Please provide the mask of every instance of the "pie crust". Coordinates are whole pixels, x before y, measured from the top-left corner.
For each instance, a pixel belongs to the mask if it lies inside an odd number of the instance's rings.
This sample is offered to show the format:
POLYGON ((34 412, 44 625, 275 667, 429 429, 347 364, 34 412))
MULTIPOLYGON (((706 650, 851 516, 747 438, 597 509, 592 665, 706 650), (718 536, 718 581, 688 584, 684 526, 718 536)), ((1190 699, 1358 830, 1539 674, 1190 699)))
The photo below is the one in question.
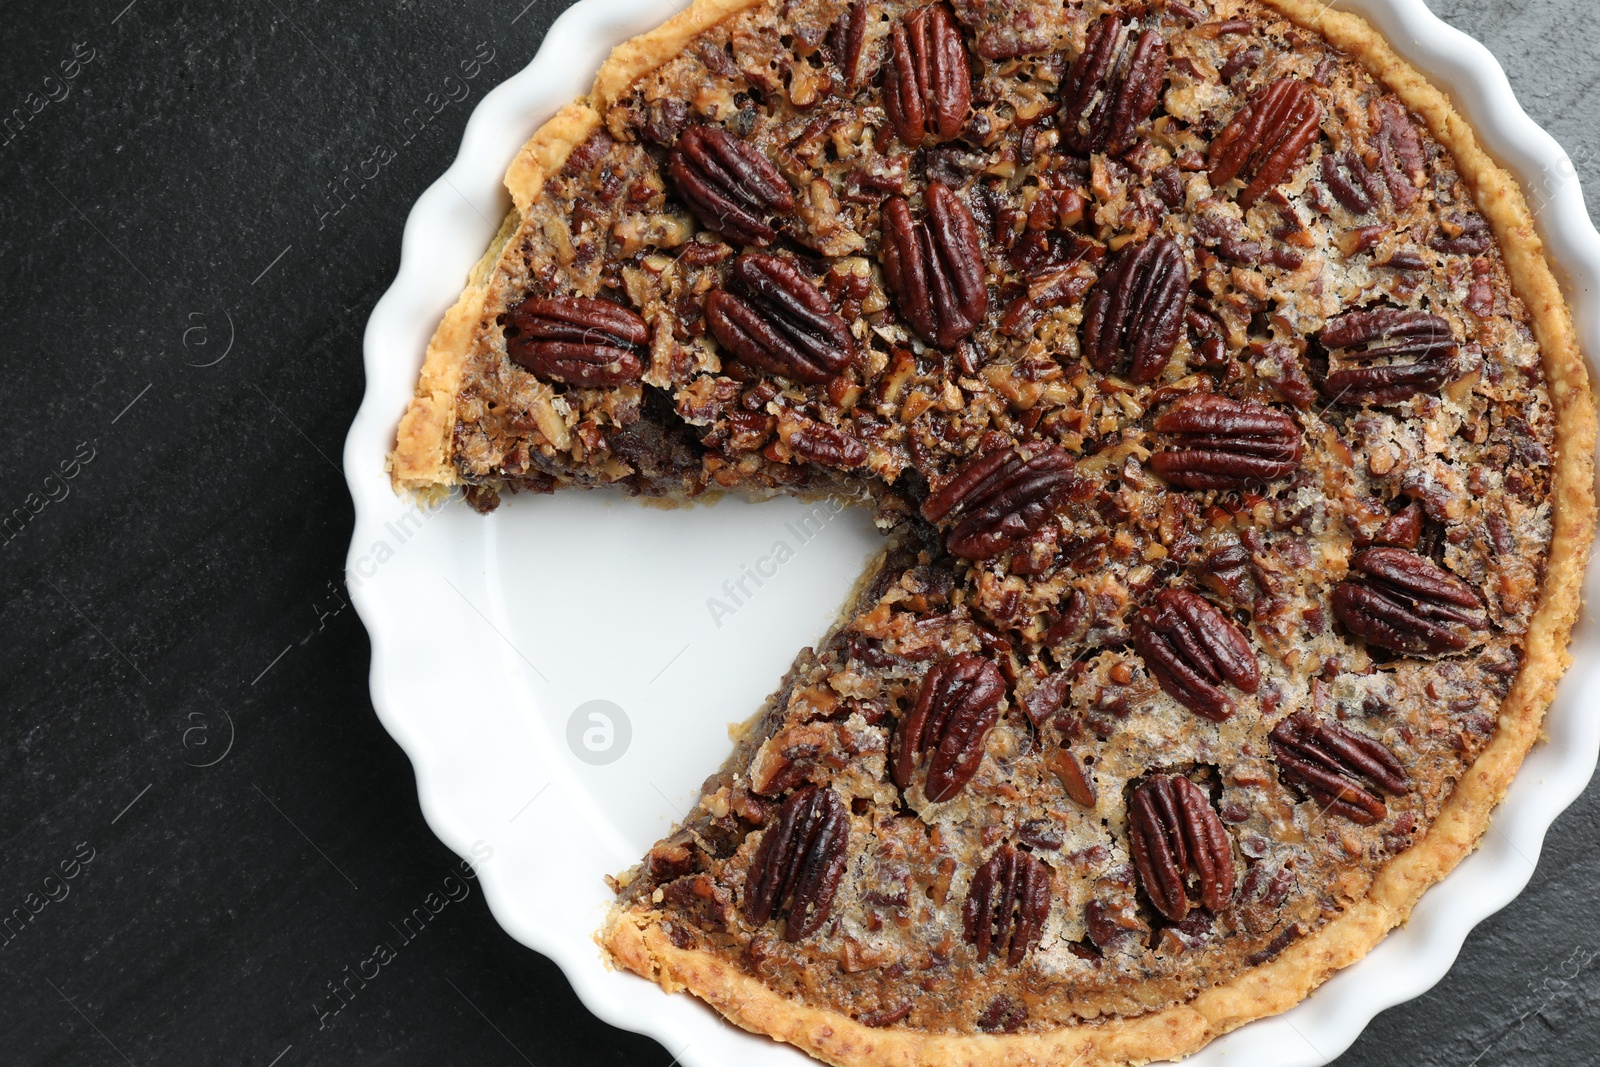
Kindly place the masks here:
MULTIPOLYGON (((1538 345, 1556 428, 1550 488, 1551 533, 1538 600, 1522 639, 1526 657, 1502 702, 1494 734, 1416 841, 1384 862, 1364 896, 1272 958, 1173 1006, 1140 1015, 1106 1018, 1046 1032, 990 1034, 936 1033, 869 1027, 838 1011, 807 1005, 775 992, 713 952, 678 946, 658 917, 638 909, 615 909, 601 938, 614 961, 672 991, 688 989, 738 1025, 789 1043, 822 1060, 838 1065, 1119 1064, 1182 1057, 1246 1022, 1290 1008, 1338 970, 1358 960, 1406 918, 1422 893, 1476 847, 1494 809, 1539 733, 1541 720, 1570 658, 1567 649, 1594 527, 1595 404, 1568 310, 1519 185, 1488 155, 1445 95, 1396 54, 1366 21, 1312 0, 1261 0, 1359 63, 1398 98, 1452 158, 1496 240, 1514 293, 1523 301, 1538 345)), ((751 0, 696 0, 691 7, 659 28, 616 48, 586 99, 568 106, 541 128, 518 155, 506 177, 515 207, 430 343, 414 400, 401 423, 389 469, 397 490, 432 496, 462 481, 451 454, 458 393, 491 280, 506 267, 513 235, 570 153, 602 124, 602 114, 644 76, 678 56, 696 35, 754 4, 751 0)))

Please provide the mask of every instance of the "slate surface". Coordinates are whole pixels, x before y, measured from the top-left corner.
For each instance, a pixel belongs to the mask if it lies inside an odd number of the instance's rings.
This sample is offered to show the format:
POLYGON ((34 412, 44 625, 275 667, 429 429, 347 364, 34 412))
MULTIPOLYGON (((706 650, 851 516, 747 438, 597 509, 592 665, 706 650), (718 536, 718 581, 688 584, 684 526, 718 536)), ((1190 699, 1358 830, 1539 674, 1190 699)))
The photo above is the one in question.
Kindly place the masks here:
MULTIPOLYGON (((420 817, 409 763, 375 720, 367 694, 368 640, 351 610, 335 611, 352 516, 337 458, 363 388, 358 342, 368 312, 397 269, 402 220, 417 196, 450 163, 472 106, 533 56, 560 0, 392 0, 320 4, 299 0, 8 3, 0 36, 0 114, 23 107, 29 118, 0 145, 0 415, 0 511, 40 494, 56 497, 1 547, 0 912, 47 900, 25 928, 0 940, 0 1064, 515 1064, 670 1063, 670 1052, 589 1018, 554 967, 504 934, 420 817), (398 947, 375 979, 338 1013, 328 991, 383 938, 398 947), (331 199, 328 186, 383 147, 397 154, 347 202, 331 199), (461 893, 419 934, 390 933, 431 892, 461 893), (433 92, 450 101, 418 131, 401 122, 433 92)), ((1596 1062, 1600 940, 1594 922, 1600 787, 1558 820, 1528 891, 1473 933, 1452 973, 1432 993, 1379 1017, 1341 1065, 1556 1064, 1596 1062)), ((1573 153, 1592 196, 1600 192, 1600 69, 1588 0, 1438 0, 1441 14, 1497 52, 1527 109, 1573 153)))

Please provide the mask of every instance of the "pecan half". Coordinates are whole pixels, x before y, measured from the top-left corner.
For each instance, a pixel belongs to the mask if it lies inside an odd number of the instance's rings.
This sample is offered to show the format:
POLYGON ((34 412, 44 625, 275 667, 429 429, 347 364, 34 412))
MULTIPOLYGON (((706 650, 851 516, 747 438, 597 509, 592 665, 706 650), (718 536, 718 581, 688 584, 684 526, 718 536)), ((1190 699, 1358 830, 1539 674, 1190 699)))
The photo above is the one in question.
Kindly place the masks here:
POLYGON ((1291 417, 1264 405, 1210 394, 1192 394, 1178 399, 1151 423, 1156 432, 1173 435, 1173 446, 1150 457, 1151 468, 1170 484, 1187 490, 1238 489, 1287 477, 1297 470, 1302 451, 1301 431, 1291 417))
POLYGON ((1132 792, 1128 811, 1130 850, 1143 887, 1156 909, 1173 923, 1182 921, 1192 908, 1191 881, 1197 888, 1198 902, 1214 913, 1226 907, 1233 894, 1235 869, 1230 840, 1206 793, 1189 778, 1179 775, 1152 774, 1132 792))
POLYGON ((1418 185, 1423 181, 1425 162, 1419 134, 1403 107, 1391 100, 1375 99, 1370 106, 1375 128, 1368 140, 1368 152, 1364 155, 1351 146, 1324 154, 1320 164, 1323 181, 1336 200, 1354 215, 1370 214, 1381 204, 1386 190, 1397 212, 1410 207, 1420 196, 1418 185))
POLYGON ((736 259, 730 271, 730 289, 712 289, 705 301, 706 318, 717 341, 746 365, 812 385, 828 381, 848 366, 857 349, 848 325, 834 310, 829 300, 794 261, 763 253, 747 253, 736 259))
POLYGON ((584 387, 609 387, 639 380, 643 372, 642 357, 650 340, 646 321, 629 309, 605 300, 580 297, 526 299, 506 314, 503 328, 508 356, 518 365, 546 380, 584 387))
POLYGON ((1246 692, 1256 692, 1260 680, 1259 667, 1248 638, 1235 622, 1208 600, 1189 590, 1167 588, 1158 593, 1154 602, 1139 613, 1132 626, 1132 641, 1162 689, 1196 714, 1218 722, 1232 716, 1235 704, 1219 684, 1225 681, 1246 692))
POLYGON ((1393 404, 1421 392, 1434 393, 1455 376, 1455 357, 1459 348, 1447 319, 1419 310, 1379 308, 1349 312, 1329 320, 1318 336, 1319 343, 1342 361, 1366 364, 1383 358, 1388 363, 1332 369, 1316 381, 1321 391, 1334 402, 1393 404))
POLYGON ((910 147, 955 138, 962 132, 971 103, 971 78, 966 47, 954 18, 943 4, 917 8, 892 26, 883 77, 882 100, 885 113, 902 141, 910 147))
POLYGON ((1347 353, 1363 358, 1394 354, 1415 357, 1426 357, 1440 350, 1454 350, 1455 344, 1449 323, 1442 317, 1425 312, 1399 309, 1380 308, 1346 313, 1329 320, 1318 336, 1326 348, 1351 350, 1347 353), (1393 342, 1387 346, 1379 342, 1393 342))
POLYGON ((891 778, 902 790, 910 786, 921 758, 931 753, 923 792, 930 802, 941 802, 957 795, 976 772, 983 756, 986 738, 997 721, 1006 683, 994 663, 974 653, 964 653, 931 666, 923 680, 915 707, 900 720, 891 746, 890 761, 891 778))
POLYGON ((1322 157, 1320 166, 1324 183, 1337 201, 1353 214, 1364 215, 1373 212, 1385 188, 1379 176, 1367 167, 1360 154, 1349 146, 1337 152, 1329 152, 1322 157))
POLYGON ((989 559, 1008 550, 1043 526, 1073 487, 1073 459, 1056 446, 1044 446, 1026 458, 1008 447, 969 459, 948 481, 922 504, 922 516, 933 524, 953 520, 946 544, 952 553, 965 559, 989 559))
POLYGON ((1359 551, 1350 561, 1356 576, 1336 585, 1331 596, 1334 613, 1350 632, 1377 647, 1403 654, 1437 654, 1467 649, 1474 633, 1488 629, 1482 599, 1468 583, 1424 557, 1402 548, 1374 547, 1359 551))
POLYGON ((787 435, 786 441, 790 448, 805 459, 823 466, 845 469, 858 467, 865 463, 869 455, 867 448, 859 440, 842 429, 809 420, 794 427, 787 435))
POLYGON ((1114 15, 1102 17, 1087 33, 1085 50, 1074 61, 1066 78, 1058 121, 1062 142, 1068 149, 1083 154, 1102 152, 1118 155, 1134 145, 1136 128, 1149 119, 1165 81, 1168 52, 1163 36, 1154 29, 1138 31, 1114 15))
POLYGON ((1380 742, 1352 731, 1334 721, 1316 718, 1309 712, 1299 710, 1274 727, 1269 737, 1272 753, 1280 769, 1280 776, 1301 787, 1310 797, 1325 809, 1365 826, 1381 821, 1387 814, 1386 803, 1374 790, 1401 796, 1410 790, 1406 772, 1394 755, 1380 742))
POLYGON ((1238 176, 1247 182, 1237 201, 1246 208, 1300 168, 1318 134, 1324 111, 1306 82, 1286 76, 1256 91, 1211 144, 1209 151, 1209 180, 1217 190, 1238 176))
POLYGON ((678 194, 704 226, 740 243, 765 246, 777 238, 770 217, 794 210, 794 196, 782 173, 756 146, 736 138, 720 127, 700 125, 685 130, 669 154, 668 171, 678 194))
POLYGON ((767 827, 747 874, 744 902, 744 917, 753 925, 762 925, 788 904, 783 938, 797 941, 815 932, 827 918, 845 868, 849 824, 845 804, 831 788, 809 785, 788 796, 773 823, 767 827))
POLYGON ((1016 966, 1041 937, 1051 904, 1051 877, 1049 867, 1032 855, 1006 844, 1000 847, 974 874, 962 910, 965 940, 974 945, 980 962, 999 952, 1004 952, 1008 965, 1016 966))
POLYGON ((925 217, 914 220, 907 202, 897 197, 884 202, 882 259, 887 281, 896 294, 901 312, 913 329, 929 344, 946 350, 973 332, 982 321, 988 306, 982 250, 977 228, 969 209, 943 184, 931 181, 925 193, 925 217))
POLYGON ((1419 133, 1402 105, 1395 100, 1383 97, 1374 97, 1368 107, 1377 127, 1369 142, 1377 154, 1378 167, 1389 190, 1395 207, 1400 211, 1410 207, 1420 196, 1419 186, 1425 181, 1425 156, 1419 133))
POLYGON ((1131 357, 1130 378, 1139 384, 1156 380, 1169 363, 1184 328, 1189 279, 1183 252, 1173 239, 1156 236, 1136 246, 1124 249, 1090 294, 1085 309, 1083 349, 1091 365, 1103 374, 1111 371, 1120 352, 1131 357))

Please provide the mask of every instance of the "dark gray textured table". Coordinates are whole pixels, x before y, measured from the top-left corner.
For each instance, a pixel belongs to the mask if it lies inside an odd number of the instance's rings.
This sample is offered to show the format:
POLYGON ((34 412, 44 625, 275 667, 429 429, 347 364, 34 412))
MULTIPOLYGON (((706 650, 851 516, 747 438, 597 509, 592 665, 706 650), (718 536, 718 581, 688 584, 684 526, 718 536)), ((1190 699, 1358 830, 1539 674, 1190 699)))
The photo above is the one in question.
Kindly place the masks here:
MULTIPOLYGON (((284 0, 75 0, 7 5, 0 31, 0 115, 25 115, 0 135, 0 420, 0 511, 45 501, 0 547, 4 600, 0 615, 0 915, 27 914, 0 936, 0 1064, 487 1064, 670 1063, 660 1046, 589 1018, 557 970, 498 929, 472 882, 414 937, 390 934, 456 867, 420 817, 409 763, 377 723, 367 696, 367 637, 342 599, 341 572, 353 517, 338 464, 344 435, 362 393, 359 340, 367 314, 396 271, 404 214, 454 156, 464 122, 483 93, 530 60, 562 0, 368 0, 355 4, 284 0), (400 948, 341 1011, 329 992, 383 938, 400 948), (419 131, 401 121, 432 94, 447 102, 419 131), (371 178, 338 199, 331 184, 364 169, 371 178)), ((1600 788, 1592 788, 1553 828, 1529 890, 1471 935, 1455 968, 1429 995, 1379 1016, 1341 1065, 1593 1064, 1600 1055, 1600 935, 1595 926, 1600 788)), ((1437 0, 1439 13, 1495 50, 1527 109, 1568 147, 1592 196, 1600 193, 1600 76, 1591 0, 1437 0)))

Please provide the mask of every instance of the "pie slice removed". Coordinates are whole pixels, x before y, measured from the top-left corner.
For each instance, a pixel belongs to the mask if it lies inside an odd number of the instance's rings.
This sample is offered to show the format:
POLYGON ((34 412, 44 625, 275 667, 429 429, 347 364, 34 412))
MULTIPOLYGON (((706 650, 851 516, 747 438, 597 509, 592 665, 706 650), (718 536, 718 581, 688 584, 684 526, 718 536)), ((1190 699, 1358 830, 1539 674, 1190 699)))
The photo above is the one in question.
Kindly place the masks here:
POLYGON ((1438 92, 1362 21, 1309 0, 702 0, 614 52, 591 92, 538 131, 507 174, 515 208, 433 342, 389 464, 397 489, 428 495, 458 484, 484 509, 506 492, 601 486, 682 502, 717 493, 831 495, 875 508, 889 546, 827 637, 800 655, 682 824, 614 882, 618 901, 600 940, 618 965, 705 1000, 734 1022, 836 1064, 1117 1064, 1180 1057, 1247 1021, 1285 1009, 1372 948, 1472 848, 1530 745, 1562 670, 1593 525, 1594 405, 1567 311, 1520 191, 1438 92))

